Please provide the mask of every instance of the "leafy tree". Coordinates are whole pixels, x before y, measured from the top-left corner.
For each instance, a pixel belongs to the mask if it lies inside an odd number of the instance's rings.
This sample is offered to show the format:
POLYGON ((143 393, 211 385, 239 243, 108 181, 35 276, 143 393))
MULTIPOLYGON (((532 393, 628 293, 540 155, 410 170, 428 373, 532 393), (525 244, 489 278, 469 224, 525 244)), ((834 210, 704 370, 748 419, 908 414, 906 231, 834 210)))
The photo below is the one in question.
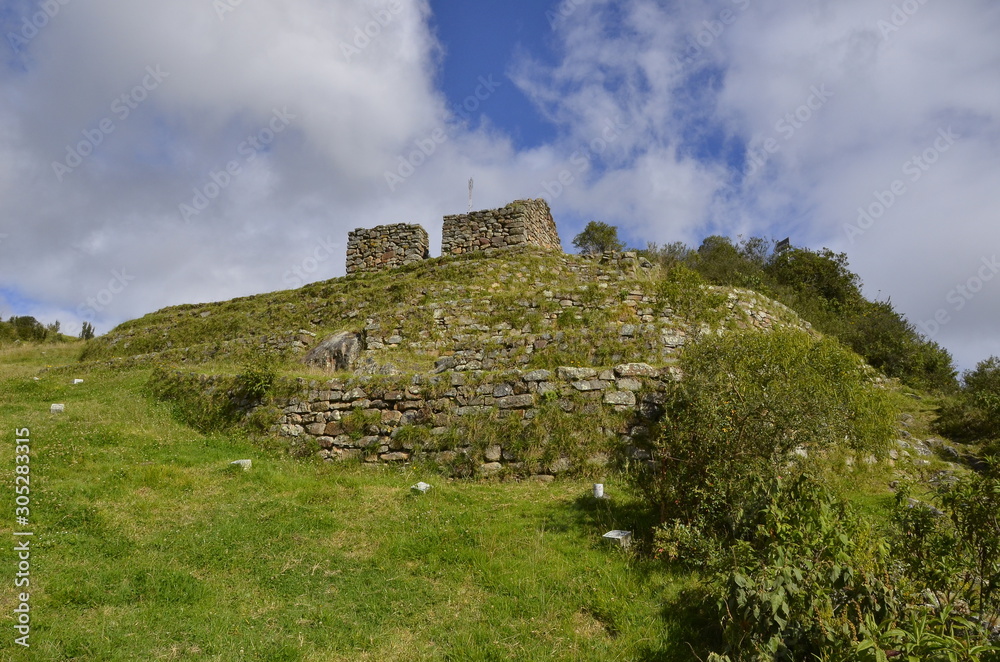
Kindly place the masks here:
POLYGON ((95 334, 93 325, 90 322, 84 321, 81 330, 79 338, 83 340, 88 340, 93 338, 95 334))
POLYGON ((575 237, 573 241, 574 247, 578 248, 582 254, 595 255, 610 251, 619 251, 624 250, 625 244, 619 240, 617 227, 598 221, 590 221, 582 232, 575 237))
POLYGON ((864 299, 860 290, 861 282, 858 276, 849 270, 847 256, 843 253, 835 253, 825 248, 818 252, 799 248, 795 248, 775 255, 768 265, 768 272, 777 283, 818 298, 834 311, 844 311, 864 299))
POLYGON ((872 301, 862 300, 855 305, 855 314, 846 316, 839 335, 845 343, 865 358, 869 364, 891 377, 898 377, 915 387, 945 391, 954 390, 956 373, 953 367, 951 355, 937 343, 923 338, 906 318, 893 308, 890 301, 872 301))
POLYGON ((47 328, 32 316, 14 316, 8 319, 14 330, 16 338, 23 341, 44 341, 48 334, 47 328))

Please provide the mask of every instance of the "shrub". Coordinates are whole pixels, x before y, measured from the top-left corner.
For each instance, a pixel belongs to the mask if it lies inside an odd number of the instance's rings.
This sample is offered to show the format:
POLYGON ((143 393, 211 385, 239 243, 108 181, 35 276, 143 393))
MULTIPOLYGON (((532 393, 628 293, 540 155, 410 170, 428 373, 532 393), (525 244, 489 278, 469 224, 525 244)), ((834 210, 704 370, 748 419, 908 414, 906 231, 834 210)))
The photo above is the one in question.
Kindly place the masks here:
POLYGON ((241 371, 236 377, 235 390, 236 395, 253 403, 260 403, 272 391, 277 375, 277 359, 274 354, 265 349, 254 349, 244 362, 241 371))
POLYGON ((679 241, 677 241, 661 246, 655 242, 648 242, 645 250, 639 251, 642 256, 647 258, 652 263, 657 264, 665 270, 669 270, 691 259, 692 251, 687 245, 679 241))
POLYGON ((867 525, 845 504, 808 476, 801 476, 784 486, 780 482, 758 518, 757 529, 745 544, 749 553, 716 579, 715 590, 721 610, 720 621, 728 653, 736 660, 807 660, 849 651, 866 618, 875 624, 890 621, 898 606, 897 593, 888 576, 889 557, 887 547, 872 536, 867 525))
POLYGON ((955 376, 951 355, 936 343, 921 337, 913 325, 894 309, 889 301, 859 301, 850 314, 843 316, 843 324, 839 336, 849 346, 865 358, 868 363, 888 376, 900 378, 913 387, 945 391, 954 390, 955 376))
POLYGON ((751 239, 752 243, 745 242, 737 246, 727 237, 714 235, 705 239, 695 254, 690 257, 689 261, 700 274, 713 284, 758 288, 761 283, 762 269, 761 251, 764 251, 765 240, 757 238, 751 239))
POLYGON ((771 484, 788 462, 792 451, 800 446, 812 452, 844 442, 858 452, 882 454, 894 434, 894 415, 887 395, 872 383, 865 365, 853 354, 831 339, 815 340, 803 332, 784 330, 765 334, 755 331, 708 336, 690 346, 680 358, 685 378, 674 387, 667 402, 661 432, 653 447, 655 472, 645 486, 653 502, 660 508, 662 518, 687 522, 702 521, 713 530, 735 532, 746 510, 751 508, 762 487, 771 484))
POLYGON ((658 284, 656 294, 658 302, 662 308, 671 307, 675 313, 693 322, 706 322, 710 324, 718 323, 724 316, 725 311, 723 307, 726 301, 726 296, 711 289, 699 273, 682 265, 672 268, 658 284))
POLYGON ((936 426, 941 433, 960 441, 989 440, 1000 437, 1000 357, 991 357, 978 364, 975 370, 967 371, 963 376, 963 385, 959 394, 942 407, 936 426))

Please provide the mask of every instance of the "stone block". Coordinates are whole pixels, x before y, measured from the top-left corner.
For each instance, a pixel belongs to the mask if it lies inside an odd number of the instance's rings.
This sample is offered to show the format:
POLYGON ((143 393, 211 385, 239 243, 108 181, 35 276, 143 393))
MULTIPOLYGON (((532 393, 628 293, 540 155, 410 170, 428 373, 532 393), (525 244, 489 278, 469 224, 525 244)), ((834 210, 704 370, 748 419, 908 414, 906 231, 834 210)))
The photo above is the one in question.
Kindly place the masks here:
POLYGON ((629 363, 615 366, 614 371, 618 377, 638 377, 642 376, 649 377, 656 377, 658 374, 658 370, 649 364, 643 363, 629 363))
POLYGON ((525 373, 521 378, 526 382, 539 382, 548 381, 552 376, 552 372, 542 369, 540 370, 535 370, 525 373))
POLYGON ((616 391, 605 393, 604 398, 604 403, 609 405, 632 406, 636 405, 636 399, 635 394, 629 391, 616 391))
POLYGON ((557 368, 557 375, 560 379, 568 381, 588 380, 597 376, 597 372, 594 368, 572 367, 561 366, 557 368))
POLYGON ((530 394, 526 394, 524 395, 513 395, 501 398, 498 400, 498 404, 501 409, 518 409, 530 407, 534 405, 534 397, 530 394))

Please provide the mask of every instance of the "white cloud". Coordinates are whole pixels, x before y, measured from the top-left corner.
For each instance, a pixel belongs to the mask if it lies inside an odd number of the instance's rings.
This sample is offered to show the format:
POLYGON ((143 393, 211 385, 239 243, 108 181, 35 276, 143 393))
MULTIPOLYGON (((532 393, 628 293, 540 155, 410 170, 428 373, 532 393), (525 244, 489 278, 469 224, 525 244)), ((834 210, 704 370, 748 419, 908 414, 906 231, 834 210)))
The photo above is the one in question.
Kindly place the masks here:
MULTIPOLYGON (((98 315, 98 329, 168 304, 215 299, 290 286, 288 274, 324 242, 342 242, 353 227, 405 221, 423 223, 437 242, 441 214, 465 210, 467 177, 475 176, 478 209, 540 194, 550 199, 567 241, 589 217, 616 223, 635 241, 697 240, 712 232, 790 235, 796 244, 846 250, 872 295, 879 291, 915 320, 933 317, 954 285, 970 277, 979 259, 1000 247, 996 166, 1000 143, 999 7, 989 0, 895 4, 920 8, 896 30, 883 34, 894 4, 844 0, 791 4, 774 0, 714 0, 696 3, 594 0, 582 3, 551 32, 556 59, 548 62, 522 50, 507 75, 559 129, 552 143, 521 151, 487 119, 474 126, 456 125, 436 84, 442 51, 429 27, 430 5, 424 0, 357 2, 317 0, 240 4, 220 19, 210 1, 180 0, 152 5, 97 0, 67 3, 0 73, 0 228, 0 281, 68 324, 85 302, 105 290, 114 270, 127 269, 135 278, 98 315), (59 183, 51 166, 107 117, 115 129, 59 183), (875 223, 851 242, 843 229, 898 179, 907 188, 875 223), (383 176, 436 131, 447 138, 392 192, 383 176), (233 160, 240 170, 201 213, 185 224, 177 206, 191 201, 233 160), (903 164, 933 147, 939 130, 950 128, 962 137, 914 182, 903 164), (122 119, 111 105, 144 81, 149 66, 169 73, 122 119), (249 136, 265 136, 275 112, 284 109, 294 117, 266 148, 245 148, 249 136), (755 173, 743 178, 736 162, 747 145, 765 155, 755 173), (833 93, 801 117, 818 87, 833 93)), ((1000 354, 994 311, 1000 309, 1000 281, 985 286, 936 336, 969 366, 969 349, 1000 354)), ((323 260, 309 276, 318 280, 343 273, 342 254, 323 260)), ((5 25, 16 25, 33 3, 9 4, 5 25)), ((486 100, 484 118, 504 112, 486 100)))

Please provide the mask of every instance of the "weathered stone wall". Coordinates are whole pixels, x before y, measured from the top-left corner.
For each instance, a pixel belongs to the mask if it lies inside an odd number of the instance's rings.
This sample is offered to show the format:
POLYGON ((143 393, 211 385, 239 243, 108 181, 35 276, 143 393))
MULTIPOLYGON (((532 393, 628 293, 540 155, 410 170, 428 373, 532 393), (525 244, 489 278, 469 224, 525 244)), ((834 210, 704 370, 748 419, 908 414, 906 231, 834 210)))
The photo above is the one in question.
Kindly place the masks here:
POLYGON ((429 257, 429 242, 427 232, 420 225, 404 224, 394 224, 365 229, 359 228, 349 233, 346 268, 347 274, 369 272, 406 265, 429 257))
POLYGON ((556 226, 547 203, 541 199, 516 201, 500 209, 473 212, 469 214, 444 216, 442 235, 442 256, 457 255, 481 250, 505 248, 527 244, 550 250, 561 251, 561 245, 556 226))
POLYGON ((318 455, 325 460, 359 459, 371 463, 427 460, 449 467, 457 460, 469 460, 477 473, 489 474, 506 469, 526 475, 549 475, 580 468, 577 464, 602 465, 608 463, 611 446, 618 449, 634 460, 648 460, 648 452, 640 450, 652 424, 662 415, 663 392, 669 382, 681 378, 677 367, 656 368, 639 362, 607 368, 561 367, 556 370, 510 371, 502 373, 457 373, 386 380, 360 378, 322 382, 299 380, 300 394, 278 403, 283 415, 271 431, 288 439, 292 446, 319 448, 318 455), (513 418, 527 423, 545 406, 556 407, 563 413, 593 418, 601 407, 622 415, 615 429, 586 428, 585 433, 605 438, 604 450, 585 458, 553 457, 541 464, 525 463, 513 446, 478 447, 475 439, 447 436, 463 426, 463 418, 477 416, 513 418), (419 435, 402 433, 421 429, 430 443, 413 442, 419 435), (365 421, 359 431, 357 420, 365 421))

